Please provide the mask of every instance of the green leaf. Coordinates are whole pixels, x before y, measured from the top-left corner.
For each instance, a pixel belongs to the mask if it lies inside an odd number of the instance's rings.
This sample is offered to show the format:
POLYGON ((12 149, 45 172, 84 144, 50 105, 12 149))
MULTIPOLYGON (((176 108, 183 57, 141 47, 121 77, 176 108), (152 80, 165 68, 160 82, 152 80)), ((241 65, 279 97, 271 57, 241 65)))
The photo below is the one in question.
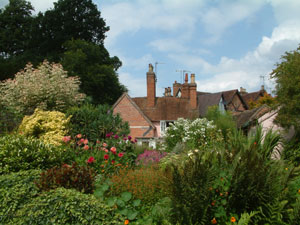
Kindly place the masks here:
POLYGON ((110 197, 112 198, 107 199, 107 204, 109 207, 113 207, 111 206, 115 205, 116 201, 116 198, 114 197, 110 197))
POLYGON ((104 192, 108 190, 109 189, 109 185, 108 184, 104 184, 101 186, 101 190, 104 192))
POLYGON ((128 219, 130 220, 134 220, 138 214, 138 212, 137 211, 129 210, 128 213, 128 219))
POLYGON ((129 192, 123 192, 121 195, 122 200, 126 202, 127 202, 132 198, 132 194, 129 192))
POLYGON ((129 215, 128 214, 128 209, 124 208, 126 209, 124 209, 118 212, 121 214, 125 216, 129 215))
POLYGON ((140 205, 141 201, 142 200, 138 199, 133 201, 133 205, 134 207, 138 207, 140 205))
POLYGON ((117 199, 116 204, 121 207, 125 207, 125 202, 123 200, 119 199, 117 199))
POLYGON ((94 193, 94 196, 98 198, 103 198, 103 191, 98 189, 98 191, 97 189, 94 193))

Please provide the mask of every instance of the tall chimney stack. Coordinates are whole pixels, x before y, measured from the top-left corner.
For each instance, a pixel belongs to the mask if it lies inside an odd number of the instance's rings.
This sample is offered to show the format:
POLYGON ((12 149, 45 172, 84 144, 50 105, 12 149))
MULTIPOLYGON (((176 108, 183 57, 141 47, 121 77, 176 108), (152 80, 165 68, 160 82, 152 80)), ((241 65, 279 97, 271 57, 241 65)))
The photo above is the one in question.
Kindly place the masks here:
POLYGON ((151 64, 149 64, 149 71, 147 73, 147 106, 149 107, 153 107, 155 106, 156 90, 156 77, 154 72, 153 71, 153 65, 151 64))
POLYGON ((182 98, 189 98, 189 93, 190 95, 189 91, 188 76, 187 72, 185 75, 185 82, 182 86, 182 98))
POLYGON ((191 83, 189 85, 189 90, 190 104, 192 109, 196 109, 197 107, 197 85, 195 81, 195 74, 191 74, 191 83))

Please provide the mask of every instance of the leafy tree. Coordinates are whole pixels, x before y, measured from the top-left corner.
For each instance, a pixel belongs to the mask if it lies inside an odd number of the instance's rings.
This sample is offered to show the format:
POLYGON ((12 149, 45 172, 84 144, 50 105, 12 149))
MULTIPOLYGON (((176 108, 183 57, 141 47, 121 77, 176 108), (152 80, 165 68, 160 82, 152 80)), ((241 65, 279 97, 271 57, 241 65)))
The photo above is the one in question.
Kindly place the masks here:
POLYGON ((123 85, 120 84, 116 70, 120 67, 121 63, 117 56, 110 58, 108 51, 106 50, 104 46, 95 44, 81 40, 72 40, 67 42, 66 42, 64 46, 66 50, 62 58, 62 64, 67 71, 68 71, 71 76, 76 75, 80 77, 82 82, 81 86, 81 90, 88 95, 92 97, 93 103, 98 104, 113 104, 126 89, 123 85))
POLYGON ((12 77, 19 69, 24 67, 27 62, 27 55, 26 51, 28 50, 31 37, 31 26, 33 19, 32 14, 33 8, 30 2, 23 0, 10 0, 8 5, 4 9, 0 9, 0 80, 3 80, 12 77))
POLYGON ((249 108, 252 109, 257 108, 263 105, 267 105, 271 107, 273 107, 277 105, 277 102, 276 97, 272 97, 270 94, 266 93, 264 93, 264 96, 259 98, 258 101, 250 101, 249 104, 249 108))
POLYGON ((82 102, 85 96, 79 92, 79 86, 80 82, 78 77, 67 77, 67 72, 63 70, 62 66, 59 64, 50 64, 46 61, 36 69, 33 68, 32 64, 27 64, 24 70, 16 74, 15 79, 9 79, 1 83, 0 84, 0 97, 3 103, 7 108, 11 108, 17 112, 25 114, 31 114, 36 107, 46 110, 54 110, 63 111, 67 109, 68 107, 76 105, 82 102))
POLYGON ((300 126, 300 121, 299 117, 300 113, 300 60, 300 47, 298 47, 295 51, 287 52, 281 57, 282 61, 276 64, 276 68, 271 72, 271 78, 275 78, 276 84, 276 90, 277 100, 280 106, 277 118, 276 119, 281 125, 285 127, 294 126, 299 133, 300 126))

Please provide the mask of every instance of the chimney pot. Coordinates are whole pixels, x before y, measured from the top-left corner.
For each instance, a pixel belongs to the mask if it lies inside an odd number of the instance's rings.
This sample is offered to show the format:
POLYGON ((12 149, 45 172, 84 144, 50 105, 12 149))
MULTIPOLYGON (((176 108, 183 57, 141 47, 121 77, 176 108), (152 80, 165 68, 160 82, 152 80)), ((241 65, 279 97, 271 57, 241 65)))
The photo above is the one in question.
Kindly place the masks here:
POLYGON ((185 83, 188 83, 188 74, 186 72, 185 77, 185 83))
POLYGON ((195 82, 195 74, 191 74, 191 83, 194 84, 195 82))

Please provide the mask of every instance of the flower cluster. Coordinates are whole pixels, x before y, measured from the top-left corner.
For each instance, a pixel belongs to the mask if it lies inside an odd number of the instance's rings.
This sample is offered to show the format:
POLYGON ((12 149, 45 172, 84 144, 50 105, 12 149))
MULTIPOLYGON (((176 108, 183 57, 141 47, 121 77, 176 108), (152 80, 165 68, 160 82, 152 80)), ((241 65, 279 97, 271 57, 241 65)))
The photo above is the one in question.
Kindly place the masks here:
POLYGON ((157 163, 164 157, 168 154, 165 152, 161 152, 154 150, 145 150, 144 153, 140 154, 137 158, 136 161, 136 165, 149 165, 157 163))

